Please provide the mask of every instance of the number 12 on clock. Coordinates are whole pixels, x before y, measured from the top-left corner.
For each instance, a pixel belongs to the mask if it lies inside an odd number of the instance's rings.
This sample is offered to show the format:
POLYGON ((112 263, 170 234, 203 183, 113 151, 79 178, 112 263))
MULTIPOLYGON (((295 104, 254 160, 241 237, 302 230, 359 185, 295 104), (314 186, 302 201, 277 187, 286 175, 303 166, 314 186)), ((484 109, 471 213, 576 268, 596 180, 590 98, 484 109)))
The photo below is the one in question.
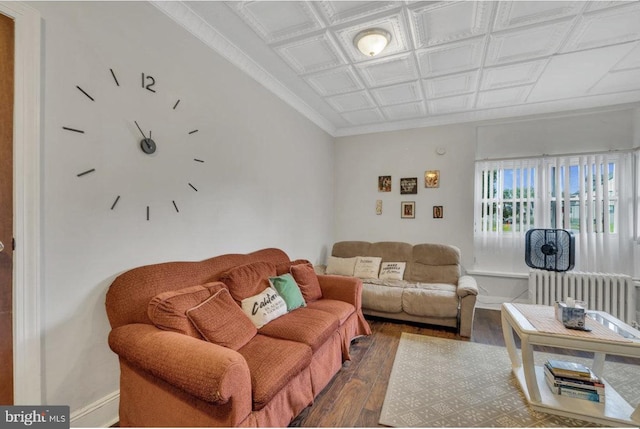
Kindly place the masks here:
POLYGON ((146 89, 154 93, 156 92, 156 90, 152 88, 155 84, 155 80, 152 76, 148 75, 145 75, 145 73, 142 73, 142 88, 146 89))

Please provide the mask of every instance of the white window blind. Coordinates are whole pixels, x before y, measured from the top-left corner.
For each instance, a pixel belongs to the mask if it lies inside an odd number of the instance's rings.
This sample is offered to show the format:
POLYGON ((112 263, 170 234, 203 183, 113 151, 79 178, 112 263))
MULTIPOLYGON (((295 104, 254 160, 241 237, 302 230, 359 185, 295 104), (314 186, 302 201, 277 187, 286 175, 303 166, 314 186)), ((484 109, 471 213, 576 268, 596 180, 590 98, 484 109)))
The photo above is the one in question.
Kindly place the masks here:
POLYGON ((640 162, 631 152, 573 155, 520 159, 476 161, 475 234, 476 269, 519 271, 524 270, 525 232, 532 228, 556 228, 569 230, 574 234, 576 243, 576 269, 591 271, 632 273, 632 243, 640 228, 636 213, 640 210, 638 206, 638 179, 633 172, 640 162))

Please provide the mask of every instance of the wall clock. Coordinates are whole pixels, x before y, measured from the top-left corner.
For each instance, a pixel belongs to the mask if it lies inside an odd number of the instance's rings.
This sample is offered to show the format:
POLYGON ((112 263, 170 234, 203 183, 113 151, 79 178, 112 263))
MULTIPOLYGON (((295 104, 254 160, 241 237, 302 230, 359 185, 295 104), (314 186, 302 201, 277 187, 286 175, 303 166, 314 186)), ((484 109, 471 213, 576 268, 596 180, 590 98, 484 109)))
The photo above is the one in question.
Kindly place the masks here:
MULTIPOLYGON (((93 129, 77 126, 62 125, 64 132, 85 135, 94 134, 93 139, 101 140, 98 144, 104 152, 112 147, 122 158, 130 158, 128 162, 138 162, 141 168, 122 192, 117 192, 110 196, 105 206, 112 211, 124 204, 125 195, 129 190, 129 200, 145 198, 145 193, 132 191, 137 183, 146 182, 148 190, 160 191, 167 187, 159 185, 154 188, 153 184, 160 178, 170 174, 173 167, 167 167, 168 157, 173 159, 185 156, 186 140, 200 131, 196 128, 185 128, 179 124, 169 126, 177 111, 182 107, 180 97, 174 97, 168 104, 168 91, 165 97, 158 97, 159 84, 153 75, 143 72, 135 80, 130 74, 121 80, 115 70, 110 68, 107 77, 113 90, 101 92, 103 98, 114 98, 107 101, 113 105, 108 114, 103 114, 100 120, 100 127, 94 122, 93 129), (110 126, 102 125, 102 122, 111 122, 110 126), (164 156, 164 164, 157 160, 164 156), (153 127, 159 127, 160 131, 156 132, 153 127)), ((85 107, 90 110, 93 104, 100 102, 84 84, 75 86, 74 95, 82 98, 89 104, 85 107)), ((156 206, 168 206, 176 213, 181 213, 176 195, 166 197, 163 203, 156 200, 156 206)), ((79 179, 101 174, 97 167, 91 167, 75 173, 79 179)), ((145 219, 150 221, 154 207, 151 202, 142 205, 145 219)), ((198 192, 197 186, 189 180, 185 180, 182 187, 183 192, 198 192)), ((198 158, 190 158, 190 162, 197 164, 204 164, 205 160, 198 158)), ((118 160, 110 164, 117 167, 118 160)))

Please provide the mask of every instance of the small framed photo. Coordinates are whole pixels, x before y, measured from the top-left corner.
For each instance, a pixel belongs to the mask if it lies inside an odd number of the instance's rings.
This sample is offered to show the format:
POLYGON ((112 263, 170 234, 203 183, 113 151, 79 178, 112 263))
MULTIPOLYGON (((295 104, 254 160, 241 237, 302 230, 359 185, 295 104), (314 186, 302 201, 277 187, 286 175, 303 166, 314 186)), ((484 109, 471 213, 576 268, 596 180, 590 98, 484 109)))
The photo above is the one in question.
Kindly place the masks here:
POLYGON ((415 201, 404 201, 402 202, 401 203, 401 218, 411 218, 411 219, 415 218, 415 201))
POLYGON ((391 176, 379 176, 378 179, 378 191, 381 192, 391 192, 391 176))
POLYGON ((443 206, 433 206, 433 218, 439 219, 443 218, 443 206))
POLYGON ((400 193, 403 194, 417 194, 417 177, 415 178, 401 178, 400 181, 400 193))
POLYGON ((438 188, 439 186, 439 170, 429 170, 425 172, 424 180, 425 184, 425 188, 438 188))

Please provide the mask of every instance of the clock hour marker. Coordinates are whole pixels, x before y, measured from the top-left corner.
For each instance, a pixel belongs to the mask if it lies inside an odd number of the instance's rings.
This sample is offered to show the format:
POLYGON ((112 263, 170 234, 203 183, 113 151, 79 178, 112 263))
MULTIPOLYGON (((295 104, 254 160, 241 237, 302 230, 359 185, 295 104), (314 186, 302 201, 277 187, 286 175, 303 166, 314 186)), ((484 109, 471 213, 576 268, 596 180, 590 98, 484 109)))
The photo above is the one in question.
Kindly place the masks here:
POLYGON ((92 168, 92 169, 82 172, 78 174, 77 173, 77 177, 81 177, 88 174, 95 172, 95 168, 92 168))
POLYGON ((62 128, 65 130, 74 132, 79 133, 84 133, 84 131, 83 130, 73 129, 75 128, 65 127, 63 126, 62 128))
POLYGON ((199 131, 197 130, 199 129, 196 129, 191 131, 187 134, 193 134, 199 131))
POLYGON ((177 213, 178 212, 179 214, 179 210, 177 206, 175 201, 173 200, 172 202, 174 207, 177 213))
POLYGON ((195 191, 196 191, 197 193, 198 189, 194 187, 191 183, 188 183, 191 188, 195 191))
POLYGON ((120 198, 120 196, 118 195, 113 203, 111 207, 111 211, 112 209, 113 211, 120 198))
POLYGON ((92 101, 95 101, 93 97, 91 96, 80 87, 78 86, 75 87, 79 90, 92 101))
POLYGON ((150 208, 148 205, 146 208, 146 220, 149 221, 150 219, 150 208))
POLYGON ((173 107, 173 109, 174 111, 180 102, 180 99, 178 99, 173 107))
POLYGON ((196 159, 193 160, 197 162, 204 163, 205 161, 204 160, 196 159))
POLYGON ((115 82, 117 86, 120 86, 116 76, 113 70, 113 69, 110 68, 110 71, 115 82))

